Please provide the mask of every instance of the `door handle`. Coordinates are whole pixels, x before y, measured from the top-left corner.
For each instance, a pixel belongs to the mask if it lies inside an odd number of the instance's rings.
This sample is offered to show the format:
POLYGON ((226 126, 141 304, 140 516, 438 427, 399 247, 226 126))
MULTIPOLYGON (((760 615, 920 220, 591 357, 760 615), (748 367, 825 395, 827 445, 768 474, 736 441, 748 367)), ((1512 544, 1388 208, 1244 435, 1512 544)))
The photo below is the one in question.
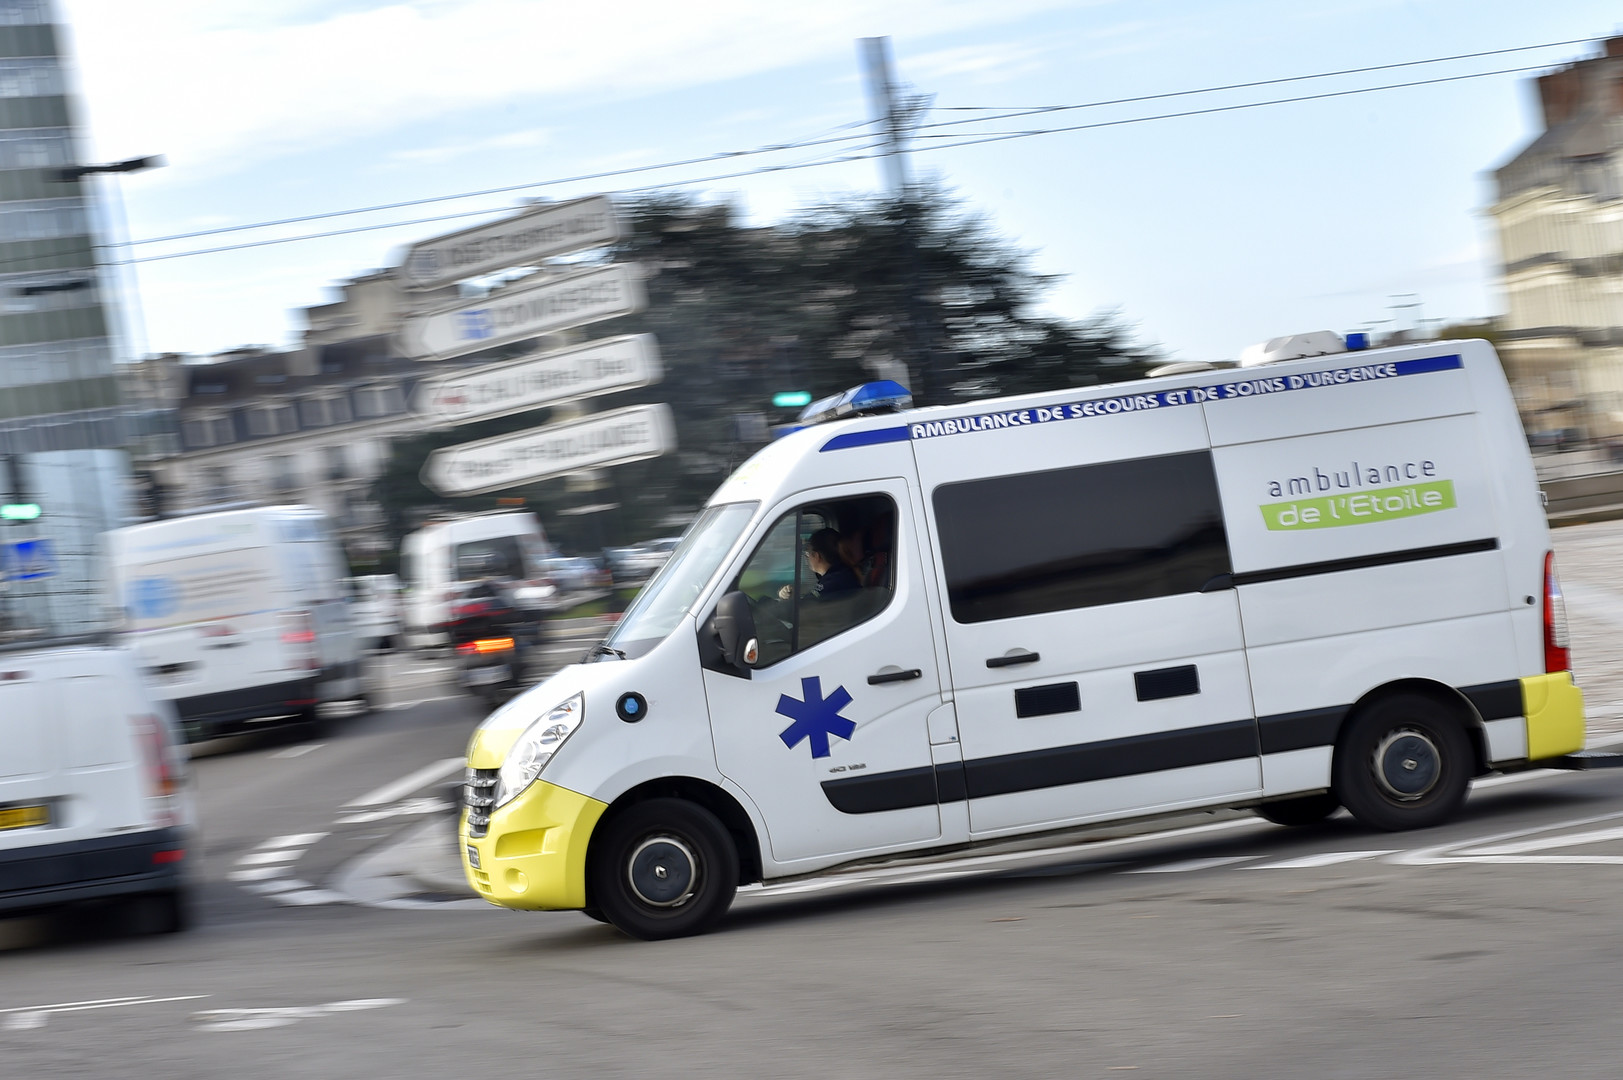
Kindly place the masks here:
POLYGON ((989 668, 999 668, 1035 662, 1040 661, 1040 653, 1023 650, 1006 655, 987 659, 985 664, 989 668))
POLYGON ((922 670, 916 669, 900 670, 879 673, 868 676, 867 682, 871 685, 913 680, 922 677, 922 670))

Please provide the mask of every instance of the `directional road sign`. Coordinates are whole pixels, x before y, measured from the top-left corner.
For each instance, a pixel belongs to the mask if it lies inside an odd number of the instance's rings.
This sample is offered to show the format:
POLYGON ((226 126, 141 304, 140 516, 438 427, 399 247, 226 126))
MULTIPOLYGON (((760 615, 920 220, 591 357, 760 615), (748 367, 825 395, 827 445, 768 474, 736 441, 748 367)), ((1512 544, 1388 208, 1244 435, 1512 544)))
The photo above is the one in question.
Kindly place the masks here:
POLYGON ((412 412, 431 424, 461 424, 657 383, 662 373, 654 336, 643 334, 611 338, 568 349, 539 354, 509 362, 429 378, 420 382, 412 398, 412 412))
POLYGON ((424 484, 443 496, 454 497, 495 491, 577 471, 605 467, 661 455, 675 448, 674 422, 668 404, 632 406, 563 423, 433 451, 420 473, 424 484))
POLYGON ((400 274, 407 287, 429 289, 509 267, 534 265, 545 258, 614 242, 620 235, 618 216, 608 198, 600 195, 564 203, 538 205, 507 218, 415 244, 406 251, 400 274))
POLYGON ((57 572, 57 563, 52 543, 49 539, 39 538, 0 544, 0 580, 25 581, 54 576, 57 572))
POLYGON ((406 354, 422 359, 447 359, 549 333, 640 311, 646 306, 646 295, 638 269, 633 266, 616 264, 546 280, 441 311, 407 319, 402 332, 406 354))

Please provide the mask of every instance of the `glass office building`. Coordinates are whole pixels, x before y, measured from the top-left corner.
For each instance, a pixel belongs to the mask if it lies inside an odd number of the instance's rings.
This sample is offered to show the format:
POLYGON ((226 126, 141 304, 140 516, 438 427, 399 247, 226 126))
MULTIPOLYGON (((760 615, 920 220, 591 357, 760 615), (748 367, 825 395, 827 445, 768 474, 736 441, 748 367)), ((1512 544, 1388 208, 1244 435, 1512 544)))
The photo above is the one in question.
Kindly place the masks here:
POLYGON ((39 516, 25 520, 0 520, 0 639, 92 632, 104 625, 107 609, 100 587, 99 533, 125 523, 129 514, 125 427, 118 398, 109 310, 114 279, 101 256, 90 179, 65 178, 62 171, 85 160, 62 56, 61 36, 50 0, 0 0, 0 504, 40 506, 39 516))

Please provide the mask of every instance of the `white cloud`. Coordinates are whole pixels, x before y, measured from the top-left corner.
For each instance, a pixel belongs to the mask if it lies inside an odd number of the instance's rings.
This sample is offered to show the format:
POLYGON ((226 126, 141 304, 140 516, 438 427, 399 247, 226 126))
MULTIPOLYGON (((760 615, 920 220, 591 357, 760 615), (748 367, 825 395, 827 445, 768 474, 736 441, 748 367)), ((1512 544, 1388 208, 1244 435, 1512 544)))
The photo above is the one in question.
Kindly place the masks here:
POLYGON ((460 141, 427 147, 403 148, 390 153, 389 159, 397 163, 419 165, 436 164, 486 152, 533 148, 545 145, 550 139, 549 129, 533 128, 477 140, 460 141))
POLYGON ((1010 21, 1038 11, 1068 6, 1064 0, 1008 0, 993 6, 974 0, 833 0, 803 5, 714 0, 702 7, 651 0, 621 0, 610 19, 600 7, 519 0, 405 0, 337 12, 304 0, 271 5, 244 0, 63 0, 98 156, 165 152, 174 167, 166 178, 241 170, 279 155, 537 95, 593 95, 611 101, 766 71, 837 55, 854 57, 853 38, 877 33, 923 37, 1010 21))

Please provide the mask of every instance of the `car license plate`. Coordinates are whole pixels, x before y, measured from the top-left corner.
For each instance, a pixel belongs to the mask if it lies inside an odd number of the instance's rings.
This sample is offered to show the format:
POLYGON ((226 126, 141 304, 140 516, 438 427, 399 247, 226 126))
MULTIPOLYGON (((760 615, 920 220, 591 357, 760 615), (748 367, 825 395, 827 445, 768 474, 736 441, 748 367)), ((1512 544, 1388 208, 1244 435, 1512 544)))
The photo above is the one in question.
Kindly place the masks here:
POLYGON ((465 680, 468 685, 483 685, 503 681, 508 678, 509 668, 505 665, 483 668, 477 668, 466 671, 464 675, 465 680))
POLYGON ((5 830, 48 825, 50 821, 49 807, 41 805, 0 807, 0 830, 5 830))
POLYGON ((472 845, 466 845, 467 856, 470 866, 476 869, 480 869, 480 859, 478 850, 472 845))

